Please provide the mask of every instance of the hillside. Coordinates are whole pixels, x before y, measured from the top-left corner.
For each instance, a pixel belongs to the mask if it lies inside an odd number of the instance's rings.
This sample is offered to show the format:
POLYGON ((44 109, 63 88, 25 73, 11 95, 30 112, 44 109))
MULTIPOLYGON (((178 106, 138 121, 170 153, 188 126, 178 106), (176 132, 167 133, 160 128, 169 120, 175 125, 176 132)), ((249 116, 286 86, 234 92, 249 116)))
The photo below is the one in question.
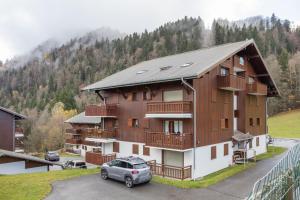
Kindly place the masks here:
POLYGON ((274 15, 270 18, 265 18, 258 16, 253 18, 245 19, 243 27, 242 21, 230 22, 226 20, 215 20, 211 29, 204 29, 204 23, 201 18, 185 18, 172 22, 167 23, 150 32, 146 30, 142 33, 134 33, 127 35, 112 31, 98 30, 70 40, 61 44, 49 41, 39 46, 29 54, 29 58, 4 62, 5 70, 0 70, 0 97, 0 105, 17 111, 30 116, 26 126, 28 143, 32 151, 39 151, 47 146, 53 148, 59 148, 63 146, 62 128, 54 132, 49 125, 49 121, 53 123, 63 123, 59 120, 73 113, 81 112, 86 104, 99 102, 96 95, 80 92, 80 88, 99 80, 111 74, 142 61, 197 49, 204 47, 254 38, 259 48, 270 67, 276 82, 281 91, 282 98, 270 100, 268 110, 270 115, 292 108, 299 108, 300 89, 300 57, 297 53, 300 48, 300 29, 291 31, 288 20, 281 20, 274 15), (58 115, 64 115, 60 119, 58 115))
POLYGON ((281 113, 271 117, 268 120, 268 124, 269 132, 272 137, 285 138, 300 138, 300 109, 299 109, 288 112, 281 113))

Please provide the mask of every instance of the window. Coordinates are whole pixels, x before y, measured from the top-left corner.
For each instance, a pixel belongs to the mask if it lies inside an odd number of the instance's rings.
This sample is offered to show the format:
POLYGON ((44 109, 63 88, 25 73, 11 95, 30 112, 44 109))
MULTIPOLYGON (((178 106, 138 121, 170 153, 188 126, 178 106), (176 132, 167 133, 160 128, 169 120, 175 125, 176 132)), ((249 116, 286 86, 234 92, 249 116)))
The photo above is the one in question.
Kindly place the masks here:
POLYGON ((221 67, 220 70, 220 75, 223 76, 229 75, 229 69, 224 67, 221 67))
POLYGON ((244 58, 242 57, 240 57, 239 60, 240 65, 244 65, 244 58))
POLYGON ((121 161, 120 161, 118 165, 118 167, 125 168, 127 168, 128 164, 127 166, 127 162, 121 161))
POLYGON ((148 156, 150 156, 150 148, 145 146, 144 144, 143 149, 143 155, 148 156))
POLYGON ((137 94, 138 93, 134 92, 132 94, 132 101, 137 101, 137 94))
POLYGON ((229 128, 229 122, 228 118, 223 118, 225 119, 221 119, 221 127, 222 129, 226 129, 229 128))
POLYGON ((249 76, 248 79, 248 84, 252 84, 256 81, 255 80, 254 78, 249 76))
POLYGON ((228 146, 229 146, 227 142, 225 145, 224 143, 224 156, 227 156, 228 154, 228 146))
POLYGON ((139 154, 139 145, 137 144, 133 144, 132 147, 132 153, 135 154, 139 154))
POLYGON ((257 137, 256 140, 256 146, 258 147, 260 144, 259 137, 257 137))
POLYGON ((138 128, 139 127, 139 123, 138 119, 133 119, 133 122, 132 127, 138 128))
POLYGON ((249 140, 249 149, 253 148, 252 147, 252 140, 249 140))
POLYGON ((253 122, 253 118, 249 118, 249 124, 250 126, 254 126, 253 122))
POLYGON ((256 122, 257 126, 260 126, 260 118, 256 118, 256 122))
POLYGON ((114 160, 110 162, 110 165, 113 166, 119 166, 120 165, 120 161, 118 160, 114 160))
POLYGON ((174 121, 166 120, 163 122, 163 129, 165 133, 175 133, 179 134, 183 132, 183 121, 177 121, 179 120, 174 121))
POLYGON ((143 91, 143 100, 147 100, 147 91, 143 91))
POLYGON ((163 101, 167 102, 174 101, 183 101, 183 90, 176 90, 172 91, 164 91, 163 94, 163 101))
POLYGON ((113 142, 113 152, 119 153, 119 142, 113 142))
POLYGON ((211 149, 211 160, 216 159, 216 146, 212 146, 211 149))

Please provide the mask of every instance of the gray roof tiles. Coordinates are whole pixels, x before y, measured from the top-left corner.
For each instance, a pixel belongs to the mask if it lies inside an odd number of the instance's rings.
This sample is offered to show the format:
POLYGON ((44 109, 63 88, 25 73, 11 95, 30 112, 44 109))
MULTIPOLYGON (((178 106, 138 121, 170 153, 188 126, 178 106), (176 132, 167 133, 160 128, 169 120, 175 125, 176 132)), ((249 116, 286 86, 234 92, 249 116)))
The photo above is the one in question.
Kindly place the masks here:
POLYGON ((83 112, 65 121, 65 123, 84 124, 99 124, 101 121, 101 116, 87 116, 86 117, 85 112, 83 112))
POLYGON ((100 81, 83 88, 83 90, 97 90, 129 86, 135 85, 139 85, 151 83, 164 82, 176 80, 180 80, 182 78, 192 78, 196 77, 205 72, 211 67, 220 62, 224 60, 231 55, 237 52, 246 47, 250 44, 255 42, 252 40, 248 40, 240 42, 226 44, 197 50, 169 56, 158 58, 151 60, 142 62, 135 65, 105 78, 100 81), (193 63, 192 65, 185 67, 180 67, 187 63, 193 63), (165 70, 161 70, 162 67, 166 67, 169 66, 173 66, 165 70), (145 70, 145 73, 137 73, 142 71, 145 70))

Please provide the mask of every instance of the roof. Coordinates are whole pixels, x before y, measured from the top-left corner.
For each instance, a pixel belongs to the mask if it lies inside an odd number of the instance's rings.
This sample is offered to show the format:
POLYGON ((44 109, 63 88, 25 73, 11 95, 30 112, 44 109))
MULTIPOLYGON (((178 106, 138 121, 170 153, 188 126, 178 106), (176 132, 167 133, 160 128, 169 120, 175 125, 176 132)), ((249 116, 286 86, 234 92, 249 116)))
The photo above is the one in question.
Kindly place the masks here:
POLYGON ((235 140, 238 141, 243 141, 248 140, 253 138, 253 136, 249 133, 243 133, 239 131, 235 130, 234 133, 235 134, 231 137, 235 140))
POLYGON ((12 115, 16 117, 14 118, 22 119, 26 119, 27 117, 23 115, 10 110, 0 106, 0 110, 12 115))
POLYGON ((101 116, 87 116, 86 117, 85 112, 83 112, 65 121, 65 123, 83 124, 99 124, 101 121, 101 116))
POLYGON ((0 157, 5 156, 16 158, 22 159, 24 160, 28 160, 36 162, 43 163, 49 165, 61 165, 61 164, 48 161, 41 159, 37 157, 32 156, 25 154, 18 153, 14 152, 1 149, 0 150, 0 157))
MULTIPOLYGON (((262 59, 258 49, 253 39, 234 43, 230 43, 203 49, 196 50, 174 55, 158 58, 151 60, 142 62, 114 74, 105 78, 100 81, 85 87, 81 90, 100 90, 147 84, 180 80, 182 78, 189 79, 198 77, 211 69, 211 68, 224 61, 229 57, 237 53, 252 44, 257 50, 255 53, 259 55, 259 59, 262 59)), ((265 62, 261 63, 265 68, 265 62)), ((273 80, 271 80, 272 84, 275 86, 273 80)))

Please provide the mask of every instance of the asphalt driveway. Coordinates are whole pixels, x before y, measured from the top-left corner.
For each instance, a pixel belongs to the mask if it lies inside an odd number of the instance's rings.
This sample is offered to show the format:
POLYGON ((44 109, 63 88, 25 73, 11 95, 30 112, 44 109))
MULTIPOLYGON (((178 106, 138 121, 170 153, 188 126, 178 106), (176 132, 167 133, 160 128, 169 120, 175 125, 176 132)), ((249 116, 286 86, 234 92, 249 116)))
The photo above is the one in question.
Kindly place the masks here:
MULTIPOLYGON (((139 199, 148 200, 161 200, 170 199, 174 200, 185 199, 187 200, 196 198, 206 200, 232 200, 243 199, 248 195, 252 188, 254 183, 261 177, 267 173, 279 160, 284 155, 280 155, 270 159, 261 161, 256 164, 256 166, 229 178, 217 184, 207 188, 195 189, 181 189, 166 185, 151 183, 137 186, 133 189, 129 189, 125 187, 124 183, 120 183, 112 180, 105 181, 101 179, 99 174, 86 176, 81 177, 64 181, 60 181, 53 183, 53 189, 49 196, 45 200, 83 200, 81 199, 88 200, 92 199, 95 200, 108 200, 112 199, 117 200, 135 200, 139 199)), ((298 141, 285 141, 283 146, 290 147, 298 141)))

